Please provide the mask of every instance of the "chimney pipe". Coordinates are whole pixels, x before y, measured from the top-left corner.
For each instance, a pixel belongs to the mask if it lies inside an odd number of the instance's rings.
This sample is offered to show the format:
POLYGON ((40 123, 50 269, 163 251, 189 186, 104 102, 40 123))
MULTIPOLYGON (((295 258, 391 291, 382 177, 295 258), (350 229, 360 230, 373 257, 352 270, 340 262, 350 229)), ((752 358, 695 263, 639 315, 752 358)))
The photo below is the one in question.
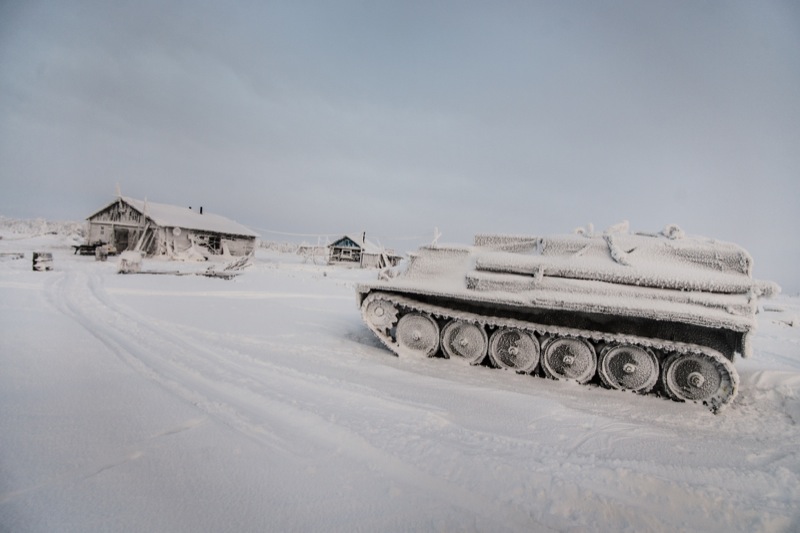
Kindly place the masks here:
POLYGON ((203 208, 204 207, 200 206, 200 213, 202 216, 203 212, 203 208))

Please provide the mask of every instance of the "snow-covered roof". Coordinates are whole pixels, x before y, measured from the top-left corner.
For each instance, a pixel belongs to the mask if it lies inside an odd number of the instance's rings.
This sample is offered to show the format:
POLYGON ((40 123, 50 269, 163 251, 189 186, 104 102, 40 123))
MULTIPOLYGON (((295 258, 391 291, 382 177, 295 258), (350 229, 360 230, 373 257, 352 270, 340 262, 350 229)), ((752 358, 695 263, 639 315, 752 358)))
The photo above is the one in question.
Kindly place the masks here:
MULTIPOLYGON (((223 216, 205 212, 201 215, 199 211, 185 207, 140 200, 125 196, 121 196, 113 202, 109 206, 121 199, 139 212, 144 214, 159 226, 166 227, 178 227, 234 235, 254 237, 258 237, 259 235, 243 225, 238 223, 223 216)), ((107 206, 95 213, 96 214, 107 208, 107 206)))
POLYGON ((354 234, 346 234, 329 245, 330 247, 339 246, 341 245, 343 241, 349 240, 350 241, 362 250, 362 253, 373 254, 379 254, 384 251, 381 247, 360 236, 354 236, 354 234))

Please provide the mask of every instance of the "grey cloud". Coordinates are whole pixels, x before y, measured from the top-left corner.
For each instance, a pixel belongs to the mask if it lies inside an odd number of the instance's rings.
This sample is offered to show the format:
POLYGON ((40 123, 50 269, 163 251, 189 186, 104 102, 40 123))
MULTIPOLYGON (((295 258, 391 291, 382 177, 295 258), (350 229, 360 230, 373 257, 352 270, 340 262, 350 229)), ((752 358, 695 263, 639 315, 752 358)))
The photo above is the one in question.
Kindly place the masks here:
POLYGON ((171 203, 202 204, 256 227, 308 233, 366 230, 376 237, 429 234, 438 225, 446 240, 467 242, 475 231, 562 232, 593 221, 599 228, 628 218, 635 229, 653 230, 675 221, 688 231, 740 242, 755 254, 758 275, 774 278, 796 292, 800 284, 793 266, 800 260, 800 245, 791 237, 800 220, 795 204, 800 195, 800 99, 800 12, 792 2, 606 2, 517 3, 205 2, 34 2, 5 2, 0 9, 0 210, 4 215, 81 218, 107 201, 119 181, 125 193, 171 203))

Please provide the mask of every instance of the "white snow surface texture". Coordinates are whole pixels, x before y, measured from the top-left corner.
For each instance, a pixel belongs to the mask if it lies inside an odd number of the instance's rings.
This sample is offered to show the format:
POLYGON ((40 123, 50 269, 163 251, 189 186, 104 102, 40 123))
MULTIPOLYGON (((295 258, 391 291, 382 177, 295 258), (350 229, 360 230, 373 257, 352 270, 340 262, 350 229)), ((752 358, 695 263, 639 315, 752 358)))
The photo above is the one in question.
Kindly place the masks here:
MULTIPOLYGON (((70 238, 60 235, 26 236, 4 232, 0 252, 24 252, 24 259, 0 255, 0 532, 91 531, 787 531, 800 531, 800 298, 783 296, 767 301, 759 315, 753 357, 735 362, 742 381, 737 399, 719 416, 700 406, 453 363, 444 359, 398 359, 385 349, 361 321, 353 288, 373 278, 376 272, 304 264, 299 256, 259 250, 252 265, 232 281, 199 276, 117 275, 115 262, 72 255, 70 238), (31 251, 53 251, 55 271, 32 272, 31 251)), ((144 261, 143 270, 203 270, 209 265, 144 261)))

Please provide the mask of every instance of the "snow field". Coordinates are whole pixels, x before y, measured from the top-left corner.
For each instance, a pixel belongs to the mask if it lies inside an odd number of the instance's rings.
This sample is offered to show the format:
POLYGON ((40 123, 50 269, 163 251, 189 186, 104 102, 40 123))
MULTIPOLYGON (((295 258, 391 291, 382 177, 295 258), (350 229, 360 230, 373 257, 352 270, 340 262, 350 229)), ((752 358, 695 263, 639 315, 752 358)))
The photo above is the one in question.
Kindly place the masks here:
MULTIPOLYGON (((361 322, 353 287, 377 273, 305 264, 300 257, 259 249, 254 265, 232 281, 195 276, 117 275, 116 264, 73 255, 67 239, 57 235, 12 239, 5 233, 0 252, 25 251, 24 260, 0 259, 0 530, 16 531, 284 531, 288 530, 361 531, 455 530, 466 531, 790 531, 800 529, 800 428, 800 328, 791 326, 800 312, 800 298, 778 297, 763 306, 752 358, 735 362, 741 377, 739 396, 718 416, 703 407, 521 375, 485 367, 469 367, 441 359, 411 360, 394 358, 361 322), (55 272, 31 272, 30 251, 53 251, 55 272)), ((145 261, 144 270, 202 271, 209 265, 145 261)))

